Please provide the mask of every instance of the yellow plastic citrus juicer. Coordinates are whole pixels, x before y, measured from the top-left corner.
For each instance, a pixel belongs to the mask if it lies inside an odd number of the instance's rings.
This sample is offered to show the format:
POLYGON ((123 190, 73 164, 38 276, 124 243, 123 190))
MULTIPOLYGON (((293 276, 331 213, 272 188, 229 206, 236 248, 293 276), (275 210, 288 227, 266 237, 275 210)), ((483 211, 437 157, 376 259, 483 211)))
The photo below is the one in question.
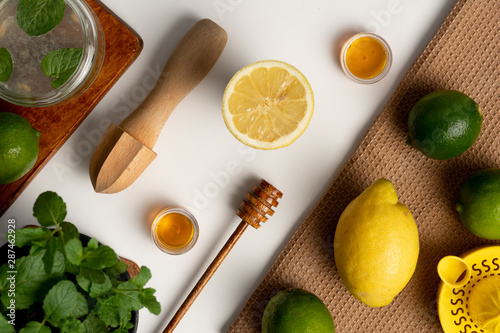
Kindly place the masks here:
POLYGON ((442 328, 447 333, 474 333, 500 333, 500 246, 487 246, 467 252, 461 256, 447 256, 441 259, 437 267, 438 275, 442 281, 438 289, 437 302, 439 316, 442 328))

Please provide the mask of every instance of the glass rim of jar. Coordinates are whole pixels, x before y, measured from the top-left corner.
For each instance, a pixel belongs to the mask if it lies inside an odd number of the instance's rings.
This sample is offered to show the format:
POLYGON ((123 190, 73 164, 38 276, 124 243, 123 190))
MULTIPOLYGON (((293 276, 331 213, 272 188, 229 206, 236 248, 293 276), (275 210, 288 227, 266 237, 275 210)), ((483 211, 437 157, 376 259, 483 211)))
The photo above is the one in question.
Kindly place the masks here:
POLYGON ((85 1, 73 0, 64 0, 78 17, 82 28, 84 43, 82 47, 82 57, 75 71, 68 80, 59 87, 54 89, 47 93, 38 95, 18 94, 0 85, 0 98, 6 101, 20 106, 35 107, 45 107, 68 102, 73 99, 78 97, 86 91, 95 80, 102 67, 104 61, 105 45, 105 38, 103 29, 101 23, 93 10, 85 1))
POLYGON ((183 254, 187 252, 193 248, 196 243, 198 239, 199 233, 199 227, 198 223, 196 219, 189 211, 182 207, 178 206, 169 206, 158 213, 155 217, 152 224, 151 229, 151 235, 153 239, 156 246, 162 251, 169 254, 174 255, 178 255, 183 254), (156 231, 158 224, 162 217, 173 213, 178 213, 183 215, 183 216, 187 217, 193 227, 193 235, 190 240, 187 244, 181 247, 171 247, 161 241, 155 231, 156 231))
POLYGON ((343 71, 347 77, 358 83, 367 84, 371 84, 379 81, 386 76, 390 69, 392 64, 392 51, 388 43, 380 36, 376 34, 368 32, 360 32, 350 37, 343 45, 341 49, 340 56, 340 63, 343 71), (371 37, 377 40, 382 45, 386 52, 387 57, 385 66, 383 70, 379 74, 372 78, 368 79, 363 79, 358 77, 351 73, 347 66, 346 57, 347 50, 353 42, 362 37, 371 37))

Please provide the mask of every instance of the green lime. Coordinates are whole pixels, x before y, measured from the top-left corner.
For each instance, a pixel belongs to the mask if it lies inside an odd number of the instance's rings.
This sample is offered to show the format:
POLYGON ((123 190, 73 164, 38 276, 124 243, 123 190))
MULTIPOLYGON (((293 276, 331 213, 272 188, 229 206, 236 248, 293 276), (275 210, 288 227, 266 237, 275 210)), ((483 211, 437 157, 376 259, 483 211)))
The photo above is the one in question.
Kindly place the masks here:
POLYGON ((40 132, 32 127, 31 123, 23 117, 14 113, 0 112, 0 184, 7 184, 15 181, 25 175, 34 165, 37 159, 39 151, 39 140, 40 132))
POLYGON ((335 329, 332 317, 328 309, 320 299, 314 294, 304 290, 295 288, 291 288, 282 291, 277 294, 270 300, 265 309, 262 320, 262 333, 305 333, 309 332, 320 333, 334 333, 335 329))
POLYGON ((489 169, 484 169, 474 173, 467 178, 462 184, 459 190, 459 194, 456 208, 459 214, 460 220, 471 233, 479 237, 492 240, 496 240, 500 239, 500 169, 493 168, 489 169))
POLYGON ((408 119, 408 127, 409 131, 407 143, 421 152, 430 158, 440 160, 450 159, 459 155, 466 151, 476 140, 481 129, 483 119, 480 106, 476 102, 466 95, 460 92, 452 90, 439 90, 428 94, 423 97, 411 108, 408 119))

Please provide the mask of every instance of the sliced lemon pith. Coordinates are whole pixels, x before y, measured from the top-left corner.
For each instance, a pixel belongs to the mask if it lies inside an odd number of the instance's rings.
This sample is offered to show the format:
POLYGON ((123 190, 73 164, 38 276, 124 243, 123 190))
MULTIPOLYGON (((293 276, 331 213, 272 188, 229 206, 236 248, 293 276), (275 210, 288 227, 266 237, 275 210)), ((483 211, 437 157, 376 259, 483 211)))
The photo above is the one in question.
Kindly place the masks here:
POLYGON ((231 133, 240 141, 249 146, 260 149, 275 149, 287 146, 293 142, 305 131, 312 117, 314 108, 314 99, 312 90, 305 76, 293 66, 284 62, 273 60, 265 60, 254 63, 243 68, 235 74, 228 84, 224 93, 222 110, 225 123, 231 133))

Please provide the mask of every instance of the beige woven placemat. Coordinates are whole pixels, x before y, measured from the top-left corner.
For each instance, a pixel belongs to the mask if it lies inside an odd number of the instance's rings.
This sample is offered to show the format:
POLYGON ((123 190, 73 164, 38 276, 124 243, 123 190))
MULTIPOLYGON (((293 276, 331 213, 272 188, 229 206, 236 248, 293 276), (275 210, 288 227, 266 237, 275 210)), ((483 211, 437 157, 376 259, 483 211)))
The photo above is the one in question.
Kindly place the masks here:
POLYGON ((442 332, 436 308, 436 295, 439 282, 436 266, 440 258, 447 255, 459 255, 468 250, 482 245, 496 243, 478 238, 469 233, 459 221, 455 208, 457 192, 462 181, 474 171, 488 167, 500 167, 500 87, 499 83, 500 53, 500 2, 496 0, 459 0, 429 44, 415 62, 352 156, 338 174, 320 201, 313 209, 282 251, 235 321, 228 329, 229 333, 260 332, 260 322, 265 305, 273 295, 287 287, 296 287, 308 290, 319 296, 331 311, 338 332, 442 332), (371 309, 352 297, 343 285, 335 267, 333 255, 333 239, 337 221, 345 206, 374 181, 383 176, 394 183, 401 202, 408 206, 418 225, 421 249, 416 271, 406 288, 386 307, 371 309), (432 160, 406 145, 407 117, 410 108, 421 96, 438 89, 454 89, 466 93, 482 106, 484 115, 483 127, 477 142, 461 156, 445 161, 432 160))

